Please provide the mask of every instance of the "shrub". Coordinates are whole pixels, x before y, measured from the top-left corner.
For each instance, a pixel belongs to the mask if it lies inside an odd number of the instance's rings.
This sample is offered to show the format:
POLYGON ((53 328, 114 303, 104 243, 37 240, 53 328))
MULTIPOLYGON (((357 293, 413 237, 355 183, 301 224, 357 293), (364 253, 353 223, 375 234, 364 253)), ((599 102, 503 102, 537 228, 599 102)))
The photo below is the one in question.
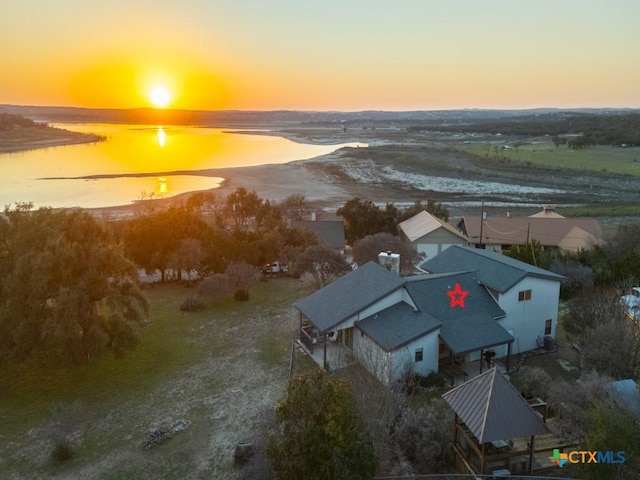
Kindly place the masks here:
POLYGON ((239 301, 248 301, 249 299, 249 293, 247 290, 241 289, 237 289, 234 293, 234 300, 239 301))
POLYGON ((415 473, 425 474, 451 471, 454 463, 453 451, 450 447, 453 440, 453 412, 442 399, 434 399, 427 406, 416 411, 408 407, 404 409, 395 426, 397 444, 404 457, 415 467, 415 473))
POLYGON ((540 367, 523 366, 519 371, 520 375, 521 392, 524 397, 539 397, 543 399, 547 398, 552 379, 550 375, 540 367))
POLYGON ((73 457, 73 451, 70 444, 67 440, 60 440, 55 442, 54 447, 51 453, 51 458, 54 463, 58 464, 63 463, 69 460, 73 457))
POLYGON ((179 309, 184 312, 195 312, 200 311, 204 309, 204 304, 199 298, 191 296, 184 300, 179 309))

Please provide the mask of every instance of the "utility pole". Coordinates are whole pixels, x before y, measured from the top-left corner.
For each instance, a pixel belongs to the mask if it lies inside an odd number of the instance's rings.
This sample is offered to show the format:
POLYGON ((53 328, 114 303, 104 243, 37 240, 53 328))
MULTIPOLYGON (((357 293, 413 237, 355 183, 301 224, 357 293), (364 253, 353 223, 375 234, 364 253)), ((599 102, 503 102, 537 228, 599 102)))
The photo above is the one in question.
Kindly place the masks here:
POLYGON ((484 204, 484 200, 483 198, 481 205, 481 214, 480 229, 480 233, 479 244, 480 244, 479 248, 483 249, 482 245, 483 227, 485 217, 484 204))

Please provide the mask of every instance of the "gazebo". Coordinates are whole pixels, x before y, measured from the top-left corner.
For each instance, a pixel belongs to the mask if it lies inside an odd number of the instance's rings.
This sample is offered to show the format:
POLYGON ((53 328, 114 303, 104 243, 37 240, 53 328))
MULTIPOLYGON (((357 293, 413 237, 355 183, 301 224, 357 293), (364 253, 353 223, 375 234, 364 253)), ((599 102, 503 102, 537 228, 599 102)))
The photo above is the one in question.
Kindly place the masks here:
POLYGON ((535 437, 551 433, 540 414, 536 412, 509 381, 495 367, 487 371, 443 394, 443 398, 455 412, 454 448, 458 465, 473 474, 479 475, 490 473, 497 475, 508 475, 515 469, 522 473, 532 474, 534 469, 535 437))

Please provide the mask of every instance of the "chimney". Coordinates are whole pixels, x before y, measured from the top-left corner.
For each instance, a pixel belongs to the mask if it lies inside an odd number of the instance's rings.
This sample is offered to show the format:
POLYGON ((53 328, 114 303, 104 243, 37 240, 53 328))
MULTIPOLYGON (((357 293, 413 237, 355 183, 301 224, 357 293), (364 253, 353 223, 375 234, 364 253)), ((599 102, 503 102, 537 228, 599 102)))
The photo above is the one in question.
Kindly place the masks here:
POLYGON ((378 256, 378 263, 386 268, 391 271, 399 275, 400 273, 400 255, 396 253, 392 253, 390 250, 386 252, 380 252, 378 256))

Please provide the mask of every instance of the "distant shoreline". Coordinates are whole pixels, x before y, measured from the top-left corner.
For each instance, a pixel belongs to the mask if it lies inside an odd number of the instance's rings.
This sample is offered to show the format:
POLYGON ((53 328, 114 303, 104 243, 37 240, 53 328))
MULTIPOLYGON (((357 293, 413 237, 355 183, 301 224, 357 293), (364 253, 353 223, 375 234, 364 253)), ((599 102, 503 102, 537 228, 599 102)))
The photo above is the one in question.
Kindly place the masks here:
POLYGON ((98 142, 106 140, 102 136, 77 132, 49 126, 40 126, 35 128, 15 128, 11 130, 0 132, 0 154, 6 154, 17 153, 39 149, 98 142))

